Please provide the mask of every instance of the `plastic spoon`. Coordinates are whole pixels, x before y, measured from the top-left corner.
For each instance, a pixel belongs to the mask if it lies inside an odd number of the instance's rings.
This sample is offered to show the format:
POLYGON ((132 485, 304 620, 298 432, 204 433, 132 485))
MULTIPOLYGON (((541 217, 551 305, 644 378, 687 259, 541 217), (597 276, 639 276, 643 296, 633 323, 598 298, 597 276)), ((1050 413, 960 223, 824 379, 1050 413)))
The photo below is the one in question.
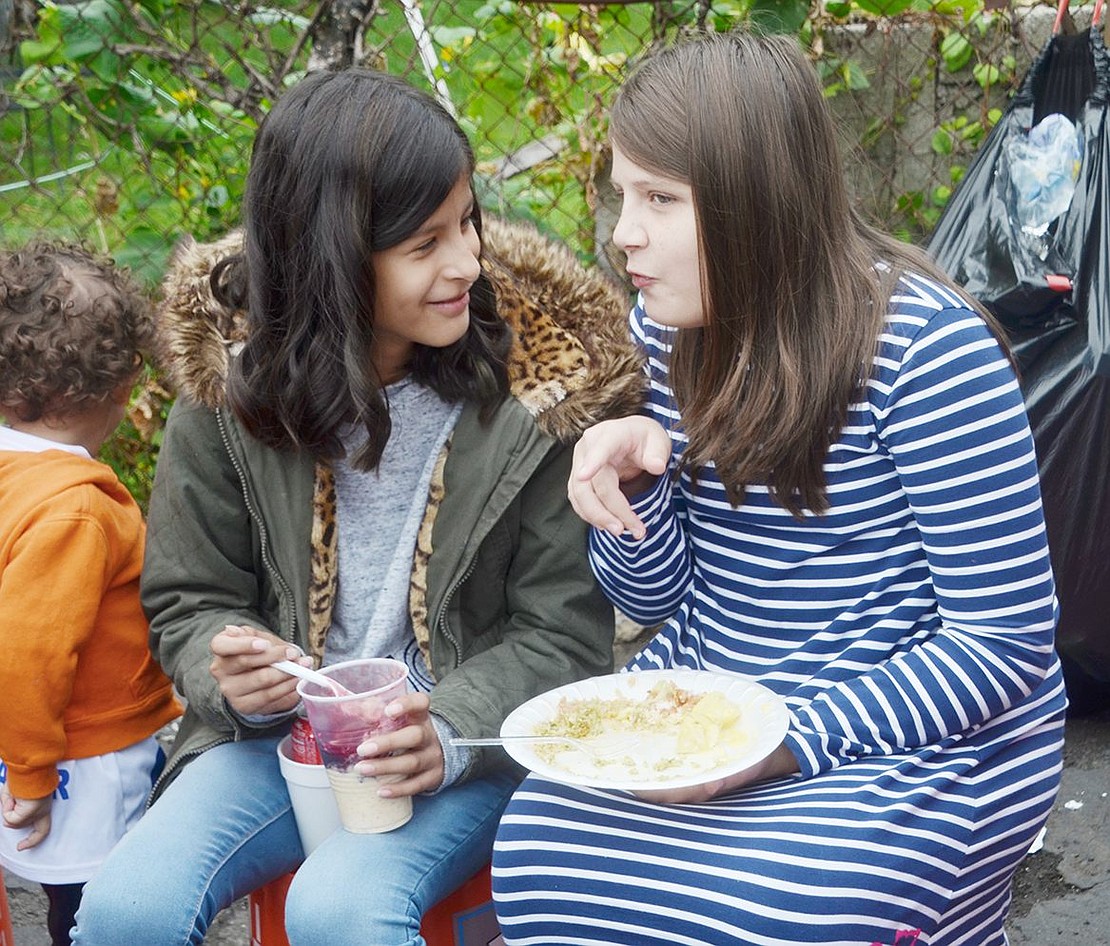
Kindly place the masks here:
POLYGON ((288 660, 279 660, 270 665, 275 668, 289 674, 312 682, 321 687, 329 690, 336 696, 348 696, 355 695, 350 690, 330 677, 317 671, 288 660))

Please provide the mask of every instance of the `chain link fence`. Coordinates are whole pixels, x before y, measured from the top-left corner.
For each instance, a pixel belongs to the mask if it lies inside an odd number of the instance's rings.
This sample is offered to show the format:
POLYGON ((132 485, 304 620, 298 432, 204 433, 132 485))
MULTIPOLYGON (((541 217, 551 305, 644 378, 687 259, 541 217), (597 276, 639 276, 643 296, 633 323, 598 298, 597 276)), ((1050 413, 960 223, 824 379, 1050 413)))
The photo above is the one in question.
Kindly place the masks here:
MULTIPOLYGON (((605 106, 630 63, 648 47, 681 31, 729 28, 753 15, 753 2, 524 3, 457 0, 340 0, 319 3, 84 0, 68 4, 0 0, 0 222, 7 244, 44 232, 85 239, 155 282, 175 240, 185 231, 205 239, 235 225, 254 130, 276 95, 307 70, 359 63, 400 73, 434 93, 458 116, 476 145, 484 206, 507 214, 531 217, 590 258, 605 235, 605 106)), ((870 214, 911 239, 921 238, 1050 29, 1054 7, 1040 6, 973 12, 936 1, 926 13, 912 7, 895 19, 866 15, 867 3, 801 10, 802 31, 845 132, 845 145, 861 154, 866 172, 852 179, 870 214)), ((792 9, 788 0, 770 0, 785 20, 792 9)))
POLYGON ((306 71, 356 63, 404 75, 437 96, 459 119, 475 143, 484 205, 501 212, 532 217, 588 255, 593 249, 591 197, 601 149, 604 106, 629 58, 665 35, 703 23, 710 5, 689 2, 602 5, 338 0, 329 3, 84 0, 72 3, 7 3, 0 124, 0 216, 5 242, 18 242, 39 231, 78 237, 112 254, 154 282, 175 240, 185 231, 205 239, 235 225, 254 133, 270 102, 306 71))
MULTIPOLYGON (((848 148, 861 162, 849 177, 866 212, 907 239, 920 241, 1050 31, 1056 6, 1002 6, 995 0, 830 0, 812 8, 803 0, 545 3, 498 0, 324 0, 315 3, 184 0, 82 0, 75 2, 0 1, 0 235, 9 246, 39 235, 79 240, 103 251, 156 287, 174 243, 186 232, 203 241, 236 226, 253 134, 273 99, 307 71, 356 63, 400 73, 437 96, 468 130, 479 161, 480 200, 487 211, 531 219, 613 274, 623 272, 608 240, 618 207, 607 185, 605 107, 629 66, 647 49, 684 31, 729 29, 747 20, 798 33, 814 58, 848 148)), ((117 467, 142 480, 153 470, 142 444, 156 437, 168 395, 153 378, 132 413, 139 437, 124 435, 117 467)), ((1065 23, 1065 29, 1084 27, 1090 8, 1065 23)))

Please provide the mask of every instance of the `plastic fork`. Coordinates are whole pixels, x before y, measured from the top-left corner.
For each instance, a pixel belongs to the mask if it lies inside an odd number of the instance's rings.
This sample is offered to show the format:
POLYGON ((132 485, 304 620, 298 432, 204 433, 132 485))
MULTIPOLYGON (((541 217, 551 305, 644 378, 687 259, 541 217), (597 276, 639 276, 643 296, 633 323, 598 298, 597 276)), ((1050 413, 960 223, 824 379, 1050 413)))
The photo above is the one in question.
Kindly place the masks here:
POLYGON ((448 740, 452 746, 503 746, 520 743, 533 744, 564 744, 579 750, 597 761, 608 760, 625 752, 627 748, 620 736, 601 737, 590 741, 568 736, 523 734, 518 735, 478 738, 455 737, 448 740))

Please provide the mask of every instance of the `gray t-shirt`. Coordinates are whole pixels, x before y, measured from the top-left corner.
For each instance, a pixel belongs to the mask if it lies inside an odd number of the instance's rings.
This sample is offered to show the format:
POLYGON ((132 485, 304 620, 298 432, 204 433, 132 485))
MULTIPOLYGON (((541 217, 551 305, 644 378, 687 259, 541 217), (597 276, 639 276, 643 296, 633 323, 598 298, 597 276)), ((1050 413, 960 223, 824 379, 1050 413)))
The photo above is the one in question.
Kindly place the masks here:
MULTIPOLYGON (((337 494, 337 594, 325 649, 324 665, 355 658, 387 656, 403 660, 409 667, 412 690, 429 691, 434 683, 415 642, 409 610, 409 584, 416 539, 427 503, 428 490, 435 462, 459 415, 460 406, 445 403, 434 391, 406 378, 385 390, 393 428, 377 470, 366 472, 353 469, 344 459, 333 464, 337 494)), ((349 430, 341 437, 349 457, 365 440, 365 431, 349 430)))

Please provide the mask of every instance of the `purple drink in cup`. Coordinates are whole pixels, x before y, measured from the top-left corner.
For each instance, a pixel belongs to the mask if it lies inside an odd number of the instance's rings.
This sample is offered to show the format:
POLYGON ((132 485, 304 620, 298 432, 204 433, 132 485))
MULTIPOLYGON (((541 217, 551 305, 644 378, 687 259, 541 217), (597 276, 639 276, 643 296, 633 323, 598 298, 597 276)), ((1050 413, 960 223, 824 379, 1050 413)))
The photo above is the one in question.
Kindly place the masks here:
POLYGON ((339 810, 343 828, 356 833, 386 832, 401 826, 412 817, 411 797, 381 798, 378 794, 379 785, 392 779, 361 776, 352 768, 359 759, 357 747, 368 738, 402 728, 406 723, 404 717, 386 717, 383 711, 388 704, 406 692, 408 671, 404 663, 386 657, 342 662, 320 670, 351 691, 351 695, 337 697, 330 689, 302 679, 297 688, 304 703, 339 810))

